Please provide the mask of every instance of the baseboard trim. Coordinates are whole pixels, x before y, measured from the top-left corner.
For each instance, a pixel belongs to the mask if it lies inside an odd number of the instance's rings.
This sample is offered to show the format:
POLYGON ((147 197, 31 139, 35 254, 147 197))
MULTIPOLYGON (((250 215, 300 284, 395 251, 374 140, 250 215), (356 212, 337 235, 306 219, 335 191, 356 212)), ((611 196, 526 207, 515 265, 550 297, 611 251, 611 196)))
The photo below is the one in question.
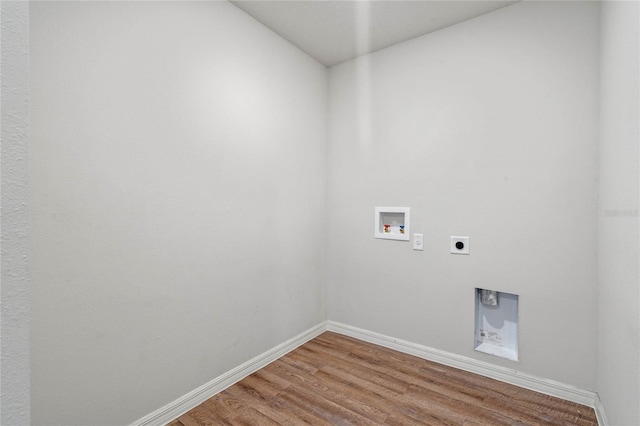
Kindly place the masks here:
MULTIPOLYGON (((591 407, 598 413, 597 405, 599 405, 603 421, 604 415, 598 396, 595 392, 580 389, 576 387, 551 380, 539 378, 519 371, 487 363, 463 356, 447 352, 362 329, 332 321, 328 321, 328 331, 331 331, 419 357, 424 359, 453 367, 545 394, 591 407)), ((598 423, 602 426, 607 423, 598 423)))
POLYGON ((163 426, 220 392, 326 331, 331 331, 428 360, 477 374, 538 392, 588 406, 594 409, 599 425, 604 426, 608 425, 602 404, 597 393, 551 380, 539 378, 525 373, 455 354, 333 321, 325 321, 227 372, 161 408, 129 425, 132 426, 163 426))
POLYGON ((598 394, 596 394, 594 410, 596 414, 597 421, 599 426, 608 426, 609 424, 607 418, 606 419, 604 408, 598 394))
POLYGON ((240 365, 183 396, 148 415, 131 424, 131 426, 163 426, 202 403, 206 400, 281 357, 327 330, 327 322, 325 321, 240 365))

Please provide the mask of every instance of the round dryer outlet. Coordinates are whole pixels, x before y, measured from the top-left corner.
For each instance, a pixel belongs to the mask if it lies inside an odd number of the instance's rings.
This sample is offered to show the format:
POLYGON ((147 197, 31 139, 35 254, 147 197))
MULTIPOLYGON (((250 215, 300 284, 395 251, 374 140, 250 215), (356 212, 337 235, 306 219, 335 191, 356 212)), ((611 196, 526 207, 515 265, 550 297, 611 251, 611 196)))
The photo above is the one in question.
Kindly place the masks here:
POLYGON ((469 255, 470 251, 469 250, 469 237, 465 236, 450 236, 450 252, 453 254, 460 254, 469 255))

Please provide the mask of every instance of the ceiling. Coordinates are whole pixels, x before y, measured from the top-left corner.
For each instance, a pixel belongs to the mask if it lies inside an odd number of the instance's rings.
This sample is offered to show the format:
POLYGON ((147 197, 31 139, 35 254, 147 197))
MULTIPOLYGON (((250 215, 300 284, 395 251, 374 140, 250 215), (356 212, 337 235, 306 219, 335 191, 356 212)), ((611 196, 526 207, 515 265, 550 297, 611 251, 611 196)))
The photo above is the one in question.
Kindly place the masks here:
POLYGON ((517 0, 307 0, 229 0, 235 5, 290 42, 326 66, 329 67, 354 58, 455 24, 493 11, 517 2, 517 0))

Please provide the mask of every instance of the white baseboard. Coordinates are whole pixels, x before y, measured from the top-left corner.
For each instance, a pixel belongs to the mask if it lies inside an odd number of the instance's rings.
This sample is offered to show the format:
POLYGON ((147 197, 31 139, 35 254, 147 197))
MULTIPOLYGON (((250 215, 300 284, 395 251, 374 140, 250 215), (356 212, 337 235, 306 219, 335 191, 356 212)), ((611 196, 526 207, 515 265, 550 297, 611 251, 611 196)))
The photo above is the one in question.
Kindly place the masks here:
POLYGON ((131 426, 163 426, 202 403, 206 400, 281 357, 299 346, 316 337, 327 330, 327 322, 325 321, 252 359, 227 372, 176 400, 131 424, 131 426))
POLYGON ((608 426, 609 424, 605 415, 604 408, 599 397, 599 395, 596 395, 594 410, 596 414, 597 421, 599 426, 608 426))
MULTIPOLYGON (((332 321, 328 321, 328 330, 415 356, 494 379, 545 394, 591 407, 598 413, 597 405, 600 405, 599 409, 604 423, 598 423, 602 426, 606 425, 602 408, 600 404, 598 395, 594 392, 580 389, 576 387, 551 380, 539 378, 525 373, 470 358, 387 336, 366 330, 332 321)), ((598 417, 599 422, 602 418, 598 417)))
POLYGON ((514 370, 414 343, 332 321, 325 321, 229 371, 150 414, 131 424, 131 426, 163 426, 225 389, 283 356, 294 349, 328 330, 435 362, 484 376, 531 390, 588 406, 594 409, 599 426, 608 426, 601 402, 597 393, 554 381, 540 378, 514 370))

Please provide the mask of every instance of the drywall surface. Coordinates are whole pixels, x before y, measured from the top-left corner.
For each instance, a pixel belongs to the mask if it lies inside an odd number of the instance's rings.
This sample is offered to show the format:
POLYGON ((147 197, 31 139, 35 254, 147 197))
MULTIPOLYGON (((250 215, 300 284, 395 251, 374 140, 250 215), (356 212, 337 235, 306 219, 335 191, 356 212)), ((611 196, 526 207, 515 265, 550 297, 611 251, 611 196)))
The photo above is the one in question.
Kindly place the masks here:
POLYGON ((601 10, 601 137, 599 148, 599 186, 598 247, 599 308, 597 388, 610 425, 640 425, 640 307, 639 182, 640 100, 639 67, 640 35, 639 31, 640 9, 638 2, 604 1, 601 10))
POLYGON ((596 386, 596 203, 598 108, 598 4, 593 2, 523 2, 343 64, 330 69, 328 196, 328 302, 330 319, 432 347, 486 361, 591 390, 596 386), (473 351, 475 290, 476 286, 519 295, 519 362, 511 362, 473 351), (411 206, 411 232, 424 234, 424 251, 412 251, 412 243, 374 239, 374 206, 411 206), (449 236, 470 236, 470 256, 449 254, 449 236))
POLYGON ((2 109, 1 128, 2 145, 1 150, 1 229, 0 252, 1 263, 0 358, 0 425, 30 425, 30 385, 29 320, 30 304, 28 240, 29 225, 28 220, 28 137, 29 133, 28 84, 29 51, 28 26, 29 3, 22 1, 1 1, 0 5, 1 37, 1 92, 0 96, 2 109))
POLYGON ((325 282, 326 107, 327 69, 227 2, 34 2, 30 12, 31 58, 31 249, 33 277, 32 324, 32 420, 34 424, 128 424, 326 319, 325 282))

